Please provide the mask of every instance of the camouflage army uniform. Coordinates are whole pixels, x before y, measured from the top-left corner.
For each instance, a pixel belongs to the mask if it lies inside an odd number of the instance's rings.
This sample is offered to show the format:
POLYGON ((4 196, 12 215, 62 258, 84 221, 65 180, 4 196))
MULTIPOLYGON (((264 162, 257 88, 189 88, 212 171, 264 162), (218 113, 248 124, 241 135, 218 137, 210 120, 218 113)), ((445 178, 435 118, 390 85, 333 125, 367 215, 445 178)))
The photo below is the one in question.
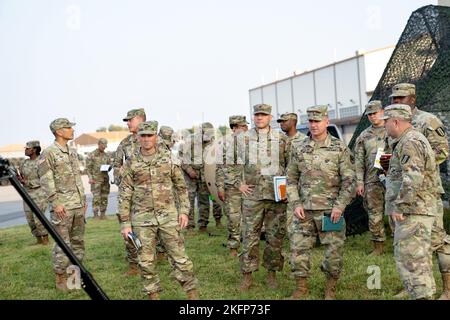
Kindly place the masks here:
MULTIPOLYGON (((114 181, 116 185, 120 187, 120 185, 123 173, 123 166, 126 160, 128 160, 135 153, 139 150, 140 146, 139 142, 136 134, 132 134, 122 140, 117 149, 115 155, 113 163, 114 171, 114 181)), ((135 248, 129 241, 125 241, 126 253, 126 258, 130 264, 137 265, 138 261, 137 252, 135 248)))
POLYGON ((286 143, 285 158, 288 164, 291 159, 292 149, 294 145, 294 147, 302 142, 306 137, 306 135, 300 132, 298 132, 292 137, 286 136, 286 143))
MULTIPOLYGON (((38 170, 41 185, 46 194, 47 199, 51 206, 51 221, 56 230, 81 262, 85 253, 84 235, 85 231, 85 211, 86 199, 82 182, 77 154, 75 150, 67 146, 63 147, 56 142, 44 150, 39 159, 38 164, 38 170), (59 205, 63 205, 66 211, 66 216, 62 220, 54 213, 53 209, 59 205)), ((66 274, 66 269, 70 264, 68 259, 56 242, 52 252, 54 271, 58 274, 66 274)))
MULTIPOLYGON (((197 135, 193 134, 183 147, 179 151, 179 156, 188 190, 190 206, 189 213, 189 221, 188 228, 195 228, 195 219, 194 214, 196 196, 198 201, 198 209, 199 213, 198 218, 198 223, 200 228, 205 228, 209 222, 210 204, 210 194, 205 180, 203 166, 203 153, 208 144, 209 143, 203 143, 201 138, 197 135), (190 172, 196 172, 198 178, 192 179, 189 175, 190 172), (194 144, 201 144, 201 149, 197 150, 194 144)), ((216 220, 220 220, 222 213, 222 208, 217 202, 213 201, 213 215, 216 220)))
MULTIPOLYGON (((138 252, 139 264, 144 281, 144 292, 149 294, 161 291, 158 276, 155 269, 155 254, 156 238, 160 238, 174 267, 174 275, 186 292, 196 288, 197 280, 194 275, 192 262, 185 253, 184 240, 178 222, 178 214, 175 204, 175 194, 177 195, 180 206, 180 212, 186 214, 188 210, 188 197, 185 182, 180 168, 172 163, 170 152, 159 145, 156 153, 151 156, 145 156, 138 152, 126 161, 122 182, 119 188, 119 217, 122 227, 132 227, 142 243, 142 247, 138 252)), ((147 124, 152 128, 158 125, 156 121, 141 123, 140 129, 144 135, 147 124)))
POLYGON ((434 282, 430 257, 431 241, 431 230, 435 212, 436 172, 433 152, 423 135, 409 128, 397 141, 391 160, 387 178, 386 209, 388 214, 395 212, 403 214, 406 219, 396 223, 396 228, 394 242, 396 264, 405 288, 406 288, 413 299, 429 298, 434 294, 433 290, 434 282))
MULTIPOLYGON (((435 116, 427 112, 420 110, 416 107, 412 112, 412 123, 413 127, 424 135, 430 144, 435 154, 435 158, 437 171, 439 174, 439 165, 447 160, 449 150, 447 134, 441 121, 435 116)), ((443 221, 444 210, 441 196, 444 192, 440 176, 438 176, 438 183, 439 195, 437 196, 436 209, 436 214, 432 229, 432 250, 437 253, 439 268, 442 273, 450 273, 450 237, 446 232, 443 221)))
MULTIPOLYGON (((44 214, 48 206, 48 204, 44 190, 41 187, 39 178, 38 173, 38 158, 34 159, 36 160, 27 159, 21 164, 20 169, 20 173, 24 180, 24 187, 27 191, 30 196, 39 208, 44 214)), ((31 210, 25 202, 23 202, 23 206, 28 224, 31 230, 32 235, 38 238, 44 236, 48 234, 45 228, 39 220, 35 217, 31 210)))
POLYGON ((355 160, 356 182, 357 186, 364 186, 364 206, 368 214, 369 220, 369 229, 372 235, 371 241, 384 242, 386 239, 384 224, 384 201, 385 189, 378 176, 381 170, 374 167, 375 158, 379 148, 386 152, 385 148, 387 136, 384 126, 378 127, 371 126, 364 130, 356 140, 354 152, 355 156, 355 160))
MULTIPOLYGON (((259 244, 262 225, 265 224, 266 238, 266 245, 263 257, 263 266, 270 272, 282 271, 284 263, 284 258, 282 254, 282 245, 286 232, 286 202, 275 202, 273 176, 283 176, 285 169, 285 149, 286 143, 285 136, 269 127, 269 131, 265 133, 259 133, 257 128, 252 128, 244 134, 245 162, 243 169, 243 183, 255 186, 253 192, 248 196, 243 196, 242 215, 242 233, 243 239, 240 260, 241 273, 247 274, 259 270, 259 244)), ((254 106, 254 113, 271 113, 271 106, 262 104, 254 106)))
POLYGON ((227 230, 228 228, 228 236, 227 247, 231 249, 238 249, 240 245, 242 210, 242 194, 239 188, 242 181, 242 167, 243 159, 240 157, 238 145, 242 142, 243 134, 232 134, 225 137, 224 143, 218 145, 223 151, 221 163, 218 163, 216 167, 216 184, 218 192, 222 192, 225 196, 224 207, 224 211, 228 220, 227 230))
MULTIPOLYGON (((397 268, 405 288, 413 299, 424 299, 431 298, 434 293, 434 279, 432 270, 431 251, 431 231, 436 211, 436 199, 438 187, 438 176, 435 163, 434 153, 429 143, 423 135, 412 128, 408 128, 397 138, 393 142, 393 151, 386 180, 386 213, 390 215, 394 213, 401 214, 406 218, 402 221, 396 221, 394 241, 394 252, 397 268)), ((386 107, 384 119, 392 117, 411 120, 411 112, 409 106, 399 104, 386 107)))
MULTIPOLYGON (((412 114, 412 126, 426 137, 434 152, 437 172, 440 173, 439 165, 447 160, 449 153, 448 136, 444 126, 441 120, 433 114, 420 110, 416 107, 411 110, 412 114)), ((438 178, 438 194, 436 204, 436 214, 432 229, 432 246, 431 244, 432 251, 437 253, 439 268, 442 275, 450 276, 450 236, 446 233, 443 222, 443 205, 441 196, 444 192, 440 175, 438 178)), ((415 85, 406 83, 401 83, 394 86, 392 90, 391 98, 398 96, 416 95, 415 85)))
MULTIPOLYGON (((295 148, 304 141, 306 137, 307 136, 300 132, 297 132, 295 136, 291 137, 287 136, 287 141, 286 145, 285 158, 287 162, 286 169, 287 170, 292 154, 292 149, 295 148)), ((287 208, 286 213, 287 221, 291 221, 293 213, 294 209, 291 201, 287 203, 287 208)))
POLYGON ((91 191, 93 195, 93 199, 92 204, 93 209, 94 217, 98 215, 99 212, 102 217, 106 216, 105 215, 108 203, 108 198, 110 190, 109 176, 108 172, 104 172, 100 171, 101 165, 111 165, 111 160, 109 156, 106 152, 101 152, 98 148, 96 150, 90 153, 87 159, 87 172, 89 179, 95 181, 91 186, 91 191))
POLYGON ((346 206, 351 202, 354 191, 354 173, 350 150, 338 139, 328 134, 324 142, 315 142, 311 137, 307 137, 304 141, 293 150, 292 158, 287 171, 287 177, 288 183, 287 187, 288 199, 294 209, 300 205, 304 208, 306 219, 300 220, 294 214, 288 224, 288 231, 291 249, 290 262, 293 275, 297 278, 305 278, 310 276, 311 262, 311 253, 318 233, 321 243, 326 246, 325 257, 320 269, 330 278, 339 278, 343 265, 343 252, 345 237, 345 227, 340 231, 322 232, 322 218, 325 213, 330 213, 333 208, 338 208, 343 212, 346 206))

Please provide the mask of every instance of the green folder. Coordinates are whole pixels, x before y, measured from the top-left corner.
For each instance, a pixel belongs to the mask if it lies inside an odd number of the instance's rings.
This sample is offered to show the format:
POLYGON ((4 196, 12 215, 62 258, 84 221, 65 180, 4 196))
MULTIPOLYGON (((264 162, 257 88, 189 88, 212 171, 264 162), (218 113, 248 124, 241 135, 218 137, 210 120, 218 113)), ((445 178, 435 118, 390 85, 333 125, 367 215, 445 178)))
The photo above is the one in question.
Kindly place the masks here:
POLYGON ((333 223, 331 219, 331 214, 325 214, 322 218, 322 230, 323 232, 336 231, 342 231, 344 226, 344 218, 342 215, 341 217, 337 223, 333 223))

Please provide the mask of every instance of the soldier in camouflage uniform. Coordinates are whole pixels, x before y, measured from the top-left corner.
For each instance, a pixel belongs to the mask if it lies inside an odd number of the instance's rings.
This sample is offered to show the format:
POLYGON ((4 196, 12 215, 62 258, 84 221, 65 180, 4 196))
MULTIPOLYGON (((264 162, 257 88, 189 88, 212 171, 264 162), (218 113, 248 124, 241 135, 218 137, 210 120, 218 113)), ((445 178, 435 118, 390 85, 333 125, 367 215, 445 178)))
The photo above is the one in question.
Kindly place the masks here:
POLYGON ((280 125, 281 130, 287 135, 286 143, 285 158, 287 159, 287 163, 289 163, 291 155, 292 145, 300 143, 304 140, 306 136, 302 133, 297 130, 297 126, 298 118, 296 113, 283 113, 277 121, 280 125))
MULTIPOLYGON (((190 205, 188 229, 195 228, 194 212, 196 195, 198 202, 198 209, 199 213, 198 217, 199 231, 206 232, 209 221, 210 207, 210 194, 206 182, 204 172, 204 151, 213 140, 214 134, 214 127, 209 123, 203 123, 200 132, 196 132, 190 136, 179 153, 179 157, 181 161, 181 166, 184 172, 189 194, 190 205)), ((221 227, 222 208, 217 202, 213 200, 213 213, 216 223, 216 227, 221 227)))
MULTIPOLYGON (((412 118, 412 126, 426 137, 432 148, 435 154, 435 158, 437 170, 439 174, 439 165, 447 160, 449 152, 448 136, 441 120, 432 114, 421 110, 416 107, 416 93, 414 84, 402 83, 393 87, 391 96, 393 104, 405 104, 411 106, 412 118)), ((432 251, 437 253, 439 267, 443 281, 444 291, 439 299, 450 299, 450 236, 446 233, 443 222, 443 205, 441 197, 444 192, 440 176, 438 177, 439 193, 436 204, 436 213, 434 223, 432 229, 432 251)))
MULTIPOLYGON (((159 130, 158 136, 162 141, 167 149, 171 151, 174 144, 173 135, 174 131, 171 127, 167 126, 161 126, 159 130)), ((158 260, 165 260, 166 256, 165 253, 166 251, 163 244, 162 245, 161 238, 157 236, 157 241, 156 248, 158 260)), ((179 205, 177 201, 176 202, 176 206, 178 213, 179 211, 179 205)), ((175 200, 177 199, 175 196, 175 200)))
POLYGON ((230 250, 230 256, 237 257, 240 244, 242 209, 242 194, 239 190, 242 180, 242 161, 238 146, 242 141, 243 135, 240 134, 248 131, 248 123, 245 116, 239 115, 229 116, 229 125, 233 133, 225 137, 224 143, 220 146, 222 149, 222 161, 216 165, 216 183, 218 194, 224 205, 224 211, 228 221, 227 227, 228 231, 228 237, 227 246, 230 250))
POLYGON ((354 152, 355 156, 356 188, 356 193, 360 196, 364 196, 364 206, 368 214, 369 220, 369 229, 372 235, 371 239, 374 245, 374 249, 371 254, 377 256, 383 254, 386 237, 384 225, 384 202, 385 188, 379 178, 379 174, 383 172, 382 169, 374 167, 375 163, 375 159, 378 152, 386 153, 385 147, 387 138, 386 132, 384 126, 384 120, 378 118, 384 114, 381 101, 375 100, 367 104, 365 113, 372 125, 363 131, 356 140, 354 152))
MULTIPOLYGON (((25 155, 29 157, 20 165, 18 178, 30 196, 40 209, 43 214, 47 210, 48 204, 45 194, 41 187, 38 174, 38 157, 40 154, 41 149, 39 141, 30 141, 26 143, 25 151, 25 155)), ((36 218, 28 206, 24 201, 23 206, 27 221, 33 235, 37 240, 36 244, 48 245, 48 235, 47 231, 40 221, 36 218)))
POLYGON ((144 282, 144 292, 148 294, 150 299, 159 299, 159 293, 161 289, 155 267, 155 249, 157 238, 159 237, 167 251, 168 256, 173 263, 174 275, 188 295, 188 299, 198 299, 197 280, 193 271, 193 264, 185 253, 184 240, 180 232, 188 224, 188 197, 185 182, 180 168, 173 163, 169 150, 157 144, 157 121, 148 121, 140 124, 138 134, 141 147, 133 156, 126 161, 119 190, 119 218, 121 223, 122 233, 125 240, 129 232, 134 231, 142 243, 142 247, 138 252, 139 264, 144 282), (175 195, 177 196, 180 207, 180 214, 178 214, 175 203, 175 195))
MULTIPOLYGON (((140 109, 133 109, 129 111, 123 121, 127 123, 131 135, 123 139, 116 150, 113 163, 114 173, 114 182, 119 188, 122 176, 123 166, 126 160, 130 158, 140 147, 137 134, 139 124, 146 120, 145 110, 142 108, 140 109)), ((129 264, 129 269, 125 274, 126 276, 139 275, 137 252, 134 246, 129 241, 125 241, 126 257, 129 264)))
MULTIPOLYGON (((86 199, 83 186, 77 152, 67 145, 68 141, 72 140, 74 136, 74 131, 73 127, 75 124, 64 118, 58 118, 51 122, 50 128, 55 137, 55 142, 42 152, 38 161, 38 171, 41 186, 51 207, 51 222, 61 237, 72 250, 79 260, 82 261, 85 253, 84 235, 85 231, 85 227, 86 199)), ((52 254, 53 262, 53 267, 56 274, 56 287, 61 290, 67 290, 67 268, 69 265, 69 260, 63 252, 61 248, 55 243, 52 254)))
POLYGON ((404 286, 412 299, 431 299, 434 293, 434 282, 431 257, 431 231, 436 211, 436 201, 439 186, 437 169, 433 150, 424 135, 412 128, 411 121, 412 115, 409 105, 396 104, 385 107, 385 115, 381 118, 386 120, 385 126, 388 135, 393 138, 393 152, 386 180, 386 214, 391 215, 395 223, 394 252, 397 268, 404 286))
POLYGON ((287 187, 288 199, 294 209, 294 215, 288 225, 288 231, 290 243, 290 261, 292 273, 295 277, 297 286, 291 297, 295 299, 308 297, 308 279, 311 267, 311 253, 318 234, 321 243, 325 245, 325 258, 320 268, 325 274, 327 279, 325 293, 325 299, 335 299, 336 283, 340 276, 343 266, 343 252, 345 237, 345 226, 339 231, 322 231, 322 220, 325 214, 331 213, 331 218, 334 224, 341 218, 346 206, 350 203, 354 194, 354 166, 351 161, 351 153, 344 143, 327 132, 327 127, 329 123, 327 106, 314 106, 307 109, 311 137, 307 137, 303 142, 295 146, 292 152, 292 158, 287 170, 287 187))
POLYGON ((89 183, 91 186, 91 191, 93 195, 92 205, 94 218, 106 219, 106 211, 108 203, 108 198, 110 190, 109 176, 107 171, 100 171, 100 167, 103 165, 111 165, 111 160, 109 156, 105 151, 107 147, 107 140, 101 137, 98 142, 98 148, 89 154, 87 160, 87 172, 89 179, 89 183))
MULTIPOLYGON (((291 158, 292 150, 293 146, 300 144, 304 140, 306 136, 302 133, 297 130, 297 125, 298 117, 296 113, 286 113, 281 115, 277 121, 280 125, 281 130, 286 134, 287 140, 285 152, 285 156, 287 165, 286 164, 286 169, 288 168, 288 164, 291 158)), ((288 223, 292 219, 294 208, 292 207, 292 203, 288 202, 286 211, 287 215, 287 219, 288 223)))
POLYGON ((242 252, 240 256, 240 267, 243 274, 241 285, 241 290, 246 291, 253 285, 252 273, 259 269, 259 242, 262 224, 266 226, 266 245, 263 258, 263 266, 268 270, 267 285, 271 288, 277 288, 276 271, 282 271, 284 260, 282 253, 282 245, 286 232, 286 201, 275 202, 273 177, 285 174, 285 153, 286 139, 284 135, 270 128, 272 106, 264 104, 253 105, 253 119, 256 126, 244 134, 245 163, 243 167, 243 179, 239 189, 243 194, 242 219, 242 252))

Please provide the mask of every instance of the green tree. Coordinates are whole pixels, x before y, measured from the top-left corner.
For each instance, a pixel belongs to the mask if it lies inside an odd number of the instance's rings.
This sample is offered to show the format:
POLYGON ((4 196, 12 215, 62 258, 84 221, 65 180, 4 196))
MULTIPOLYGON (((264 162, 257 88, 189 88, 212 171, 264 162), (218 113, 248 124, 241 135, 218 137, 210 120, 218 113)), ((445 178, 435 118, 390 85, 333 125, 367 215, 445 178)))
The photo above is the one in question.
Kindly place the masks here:
POLYGON ((112 132, 115 131, 127 131, 128 129, 129 128, 118 125, 111 124, 108 128, 108 131, 112 132))

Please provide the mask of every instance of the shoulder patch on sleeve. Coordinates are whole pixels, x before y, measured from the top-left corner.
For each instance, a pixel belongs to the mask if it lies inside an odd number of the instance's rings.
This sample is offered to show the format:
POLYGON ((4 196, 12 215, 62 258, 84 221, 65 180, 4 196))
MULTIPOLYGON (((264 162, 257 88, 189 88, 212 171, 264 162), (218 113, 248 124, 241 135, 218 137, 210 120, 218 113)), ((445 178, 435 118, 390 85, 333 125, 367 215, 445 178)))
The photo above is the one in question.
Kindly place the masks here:
POLYGON ((405 164, 410 160, 410 156, 408 155, 403 155, 401 159, 401 163, 404 164, 405 164))
POLYGON ((47 173, 50 169, 50 167, 45 157, 43 156, 41 156, 38 161, 38 175, 41 177, 47 173))

